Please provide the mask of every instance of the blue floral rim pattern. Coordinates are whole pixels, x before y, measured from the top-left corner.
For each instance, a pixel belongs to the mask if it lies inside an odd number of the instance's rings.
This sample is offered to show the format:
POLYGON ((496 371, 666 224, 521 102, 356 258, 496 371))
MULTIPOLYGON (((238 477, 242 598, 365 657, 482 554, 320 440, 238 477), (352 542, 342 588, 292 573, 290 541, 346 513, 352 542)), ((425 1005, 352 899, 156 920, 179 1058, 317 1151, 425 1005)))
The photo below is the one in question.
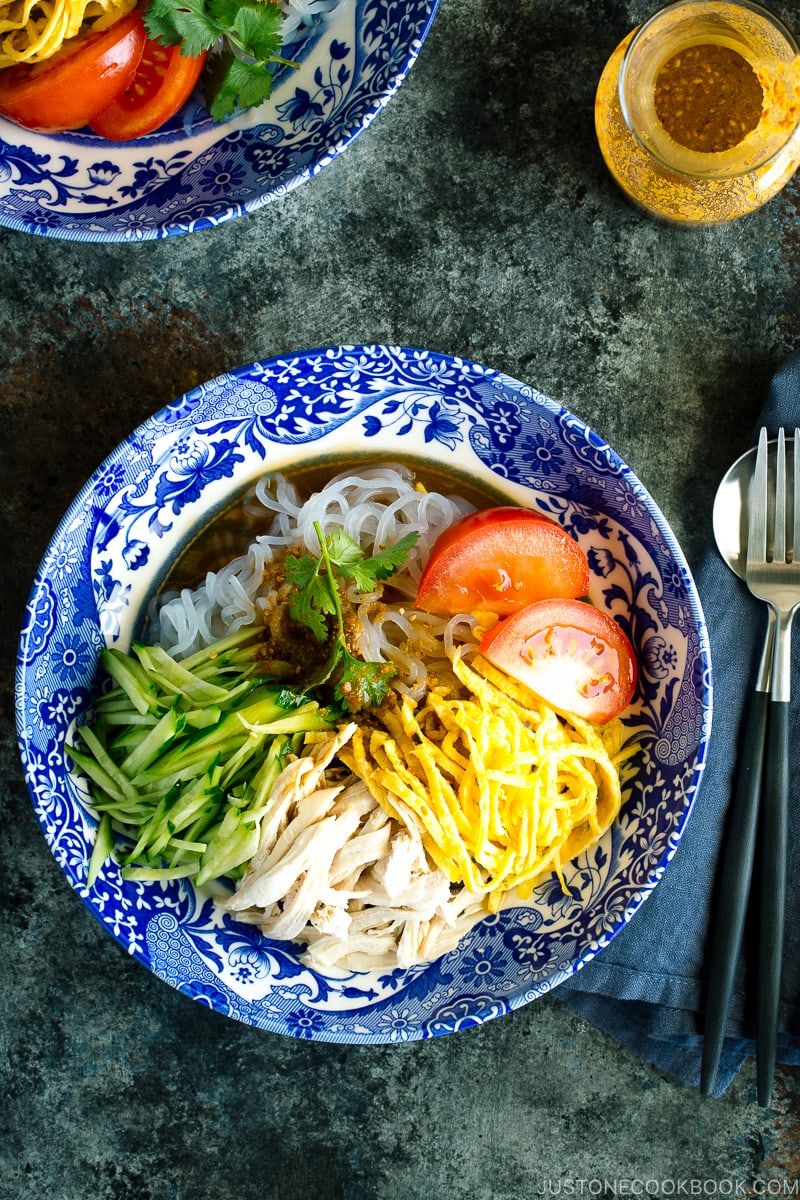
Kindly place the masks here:
POLYGON ((138 428, 90 478, 57 529, 34 581, 19 644, 16 685, 18 735, 31 800, 57 864, 97 919, 132 956, 180 992, 237 1020, 292 1036, 339 1042, 386 1042, 431 1037, 480 1024, 545 994, 604 949, 658 883, 677 847, 702 777, 711 722, 711 668, 705 623, 688 567, 666 521, 637 478, 599 436, 535 389, 484 366, 429 351, 377 346, 340 346, 254 363, 221 376, 180 397, 138 428), (637 695, 626 721, 639 746, 620 817, 600 843, 567 867, 565 892, 555 878, 541 883, 530 902, 489 917, 467 935, 456 950, 426 968, 324 978, 304 967, 289 944, 271 941, 216 909, 210 895, 182 881, 166 885, 124 881, 111 861, 90 890, 85 881, 96 823, 82 782, 65 763, 63 743, 71 724, 82 721, 96 686, 97 654, 106 643, 126 648, 141 626, 149 597, 196 532, 265 473, 329 463, 332 474, 346 461, 376 458, 400 458, 538 509, 563 524, 586 548, 592 572, 591 599, 621 623, 636 649, 641 674, 637 695))
POLYGON ((272 98, 258 110, 215 126, 195 97, 164 129, 131 143, 110 143, 87 130, 55 136, 28 132, 0 117, 0 225, 34 234, 79 241, 139 241, 173 236, 212 227, 255 211, 318 174, 358 137, 394 96, 417 57, 437 11, 439 0, 339 0, 337 6, 320 14, 285 54, 299 63, 299 70, 283 69, 276 77, 272 98))

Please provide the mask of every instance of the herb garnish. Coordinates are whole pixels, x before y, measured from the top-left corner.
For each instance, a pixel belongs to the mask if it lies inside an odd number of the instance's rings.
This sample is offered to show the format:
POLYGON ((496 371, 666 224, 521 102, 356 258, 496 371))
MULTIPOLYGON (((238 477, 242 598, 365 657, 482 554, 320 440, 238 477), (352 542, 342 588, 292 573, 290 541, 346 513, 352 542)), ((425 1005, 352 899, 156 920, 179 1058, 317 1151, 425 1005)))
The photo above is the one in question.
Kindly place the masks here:
POLYGON ((243 110, 257 106, 270 97, 273 79, 270 63, 294 67, 298 65, 279 56, 284 16, 278 4, 268 0, 151 0, 144 17, 149 36, 166 45, 180 45, 183 55, 196 56, 206 50, 210 53, 204 77, 206 107, 214 121, 223 121, 238 109, 243 110))
POLYGON ((366 662, 354 657, 347 648, 338 580, 352 580, 361 592, 371 592, 377 583, 390 577, 405 561, 409 551, 418 539, 418 532, 409 533, 393 545, 368 558, 357 543, 340 529, 325 535, 316 521, 314 527, 320 546, 320 555, 287 556, 285 564, 287 582, 296 588, 289 601, 289 610, 293 619, 309 628, 320 643, 330 637, 327 616, 335 617, 335 631, 332 651, 322 670, 313 681, 313 687, 326 683, 336 671, 335 698, 352 711, 381 704, 388 691, 389 680, 397 671, 391 663, 366 662))

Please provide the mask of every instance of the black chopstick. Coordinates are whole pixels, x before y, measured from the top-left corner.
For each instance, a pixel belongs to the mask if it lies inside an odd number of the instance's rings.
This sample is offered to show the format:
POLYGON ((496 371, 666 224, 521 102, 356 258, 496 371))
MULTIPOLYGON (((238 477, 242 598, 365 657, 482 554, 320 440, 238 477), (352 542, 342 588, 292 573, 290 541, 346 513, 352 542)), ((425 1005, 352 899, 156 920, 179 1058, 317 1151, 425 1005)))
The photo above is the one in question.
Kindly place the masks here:
POLYGON ((701 1093, 711 1095, 718 1071, 736 969, 739 957, 749 896, 755 850, 769 706, 769 676, 762 669, 759 673, 759 682, 751 696, 742 746, 737 785, 731 804, 730 821, 723 856, 710 960, 701 1070, 701 1093))
POLYGON ((771 1099, 775 1062, 783 944, 787 866, 787 805, 789 774, 789 702, 772 698, 769 704, 764 786, 761 807, 761 839, 760 862, 762 872, 759 921, 759 944, 756 1035, 757 1095, 759 1106, 768 1107, 771 1099))

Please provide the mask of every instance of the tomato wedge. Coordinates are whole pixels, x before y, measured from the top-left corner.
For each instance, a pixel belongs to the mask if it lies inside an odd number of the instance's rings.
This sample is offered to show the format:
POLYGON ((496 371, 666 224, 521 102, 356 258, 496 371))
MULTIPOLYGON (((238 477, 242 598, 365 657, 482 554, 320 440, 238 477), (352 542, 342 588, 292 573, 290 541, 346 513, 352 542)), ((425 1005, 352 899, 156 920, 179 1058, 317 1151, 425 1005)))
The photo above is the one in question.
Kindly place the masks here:
POLYGON ((166 46, 148 37, 133 79, 108 107, 94 116, 89 123, 92 130, 109 140, 120 142, 134 140, 159 128, 179 110, 191 95, 206 62, 207 53, 191 57, 182 54, 179 46, 166 46))
POLYGON ((637 670, 633 649, 622 629, 608 614, 581 600, 554 599, 537 602, 499 622, 483 636, 480 651, 489 662, 526 686, 554 707, 594 723, 604 724, 622 712, 630 703, 636 686, 637 670))
POLYGON ((34 65, 24 64, 0 70, 0 114, 31 131, 55 133, 83 127, 98 113, 104 109, 132 82, 145 45, 146 32, 141 12, 133 11, 104 31, 87 33, 71 39, 50 59, 34 65))
POLYGON ((459 520, 436 540, 420 581, 416 602, 419 609, 450 614, 483 610, 505 615, 545 598, 582 596, 588 592, 590 574, 586 556, 575 539, 555 521, 531 510, 507 506, 475 512, 459 520))

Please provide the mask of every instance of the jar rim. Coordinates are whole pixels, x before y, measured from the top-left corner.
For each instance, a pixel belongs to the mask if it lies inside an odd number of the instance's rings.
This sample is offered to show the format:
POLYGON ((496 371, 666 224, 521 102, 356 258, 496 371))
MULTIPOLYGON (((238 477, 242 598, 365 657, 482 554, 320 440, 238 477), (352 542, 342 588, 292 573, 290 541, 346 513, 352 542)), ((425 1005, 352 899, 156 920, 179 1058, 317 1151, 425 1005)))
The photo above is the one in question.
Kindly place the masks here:
POLYGON ((653 157, 665 167, 687 177, 721 179, 742 176, 767 167, 781 155, 794 138, 800 136, 800 110, 796 124, 787 126, 786 136, 777 144, 766 148, 763 155, 743 166, 737 162, 733 150, 707 153, 687 149, 675 143, 676 161, 666 155, 641 135, 637 121, 633 118, 626 89, 631 66, 641 46, 655 26, 680 10, 697 9, 699 15, 716 16, 735 9, 760 17, 785 41, 790 52, 796 59, 800 58, 800 47, 793 33, 780 18, 755 0, 673 0, 660 8, 635 29, 623 55, 619 73, 618 96, 622 116, 630 132, 644 151, 653 157))

